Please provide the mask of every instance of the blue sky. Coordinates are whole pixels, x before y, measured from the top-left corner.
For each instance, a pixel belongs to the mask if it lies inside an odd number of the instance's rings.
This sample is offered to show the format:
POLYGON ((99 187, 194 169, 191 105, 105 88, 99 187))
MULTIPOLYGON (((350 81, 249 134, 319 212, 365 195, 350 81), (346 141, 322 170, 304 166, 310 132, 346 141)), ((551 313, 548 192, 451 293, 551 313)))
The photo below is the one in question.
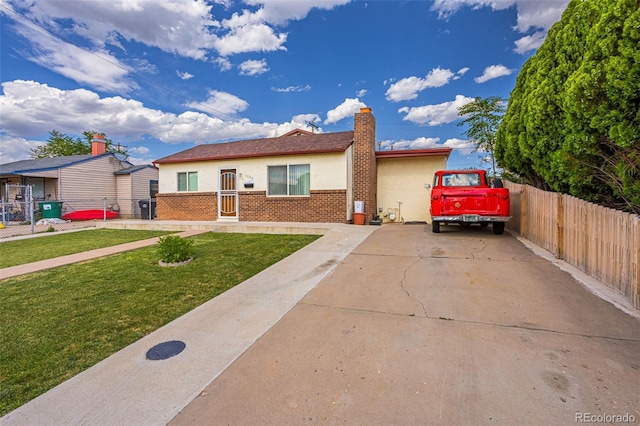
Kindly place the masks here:
POLYGON ((52 129, 77 137, 85 130, 104 132, 110 140, 128 147, 131 162, 142 165, 198 144, 277 136, 296 128, 308 129, 312 121, 321 133, 352 130, 354 113, 364 106, 371 107, 377 122, 377 138, 382 149, 454 148, 448 167, 482 166, 479 153, 472 152, 456 109, 476 97, 500 96, 507 99, 522 65, 542 43, 549 27, 559 20, 569 0, 491 0, 378 1, 322 0, 85 0, 0 0, 0 164, 29 158, 30 150, 46 141, 52 129))

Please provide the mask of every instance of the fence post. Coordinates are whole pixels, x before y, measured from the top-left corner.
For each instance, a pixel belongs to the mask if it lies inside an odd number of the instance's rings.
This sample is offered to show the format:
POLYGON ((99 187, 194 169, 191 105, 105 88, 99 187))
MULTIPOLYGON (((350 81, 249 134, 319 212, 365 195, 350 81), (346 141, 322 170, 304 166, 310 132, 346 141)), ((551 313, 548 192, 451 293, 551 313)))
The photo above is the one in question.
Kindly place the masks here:
POLYGON ((107 216, 106 218, 107 204, 107 198, 108 197, 104 196, 103 203, 103 222, 106 222, 107 216))
POLYGON ((636 253, 636 270, 635 283, 633 283, 635 286, 635 293, 632 297, 632 302, 636 309, 640 309, 640 217, 636 217, 635 223, 636 227, 636 247, 635 245, 636 253))
POLYGON ((520 220, 521 224, 520 235, 525 238, 528 238, 527 231, 527 218, 528 200, 527 185, 522 185, 521 195, 521 199, 520 203, 521 205, 520 220))
POLYGON ((560 259, 564 259, 565 252, 564 245, 564 226, 565 228, 564 219, 564 195, 560 193, 556 193, 557 201, 556 221, 557 225, 556 246, 556 258, 560 259))
MULTIPOLYGON (((34 207, 34 203, 32 189, 32 185, 27 185, 26 188, 26 196, 25 196, 28 200, 28 208, 26 204, 25 209, 28 215, 29 220, 31 225, 31 234, 35 234, 35 222, 34 207)), ((25 199, 25 203, 27 202, 25 199)))

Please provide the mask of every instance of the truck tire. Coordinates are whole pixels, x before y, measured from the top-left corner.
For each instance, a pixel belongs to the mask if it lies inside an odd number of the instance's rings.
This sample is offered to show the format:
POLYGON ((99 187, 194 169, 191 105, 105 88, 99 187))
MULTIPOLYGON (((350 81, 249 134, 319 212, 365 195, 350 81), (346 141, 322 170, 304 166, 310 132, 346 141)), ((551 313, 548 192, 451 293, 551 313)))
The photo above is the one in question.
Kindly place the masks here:
POLYGON ((436 221, 432 221, 432 232, 435 233, 440 233, 440 223, 436 221))
POLYGON ((497 235, 502 235, 504 231, 505 227, 505 223, 503 222, 494 222, 492 225, 493 233, 497 235))

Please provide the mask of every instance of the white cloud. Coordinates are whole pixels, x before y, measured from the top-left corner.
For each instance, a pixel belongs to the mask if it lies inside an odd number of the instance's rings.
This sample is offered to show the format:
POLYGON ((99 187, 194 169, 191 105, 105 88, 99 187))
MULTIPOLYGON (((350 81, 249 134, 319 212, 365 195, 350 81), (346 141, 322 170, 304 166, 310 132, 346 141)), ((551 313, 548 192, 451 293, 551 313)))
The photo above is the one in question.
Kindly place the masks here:
POLYGON ((111 44, 121 47, 119 39, 134 40, 149 46, 157 47, 164 51, 195 59, 205 59, 207 52, 213 45, 215 37, 210 28, 220 26, 211 16, 211 5, 204 0, 183 1, 179 0, 165 0, 161 1, 147 0, 130 1, 126 0, 115 0, 111 1, 78 1, 23 2, 22 6, 27 9, 26 13, 30 18, 56 32, 59 28, 58 22, 69 19, 75 23, 71 28, 73 32, 86 38, 96 46, 111 44))
POLYGON ((232 68, 232 64, 231 63, 227 58, 223 57, 219 57, 214 60, 214 63, 218 65, 221 71, 228 71, 232 68))
POLYGON ((224 92, 214 90, 210 90, 207 100, 203 102, 192 102, 185 105, 189 108, 195 109, 217 117, 222 117, 234 115, 247 109, 249 105, 246 101, 234 95, 224 92))
POLYGON ((247 52, 267 52, 281 50, 286 50, 284 44, 288 35, 283 33, 276 34, 273 29, 265 24, 260 23, 258 24, 253 24, 232 28, 228 34, 215 40, 214 45, 218 52, 223 56, 247 52))
POLYGON ((435 126, 453 122, 460 119, 458 112, 458 108, 468 103, 473 101, 473 98, 466 97, 462 95, 457 95, 453 101, 432 105, 426 105, 412 108, 406 107, 400 108, 397 112, 406 114, 403 120, 410 121, 422 125, 435 126))
POLYGON ((368 92, 366 89, 361 89, 357 91, 356 96, 359 98, 361 98, 365 96, 368 92))
MULTIPOLYGON (((303 20, 311 9, 330 10, 351 0, 302 0, 292 1, 284 0, 268 1, 248 0, 244 3, 260 8, 256 11, 245 10, 221 21, 213 18, 213 5, 205 0, 166 0, 160 1, 152 0, 74 1, 30 2, 14 0, 15 5, 19 3, 19 11, 54 33, 71 32, 88 40, 95 46, 102 48, 108 44, 124 50, 124 41, 134 41, 184 57, 205 61, 214 48, 222 57, 247 52, 268 52, 286 49, 287 33, 274 31, 273 26, 286 24, 290 20, 303 20)), ((221 4, 230 6, 228 1, 216 1, 221 4)))
POLYGON ((444 147, 455 149, 459 151, 463 155, 469 155, 474 151, 475 147, 471 141, 455 138, 451 138, 444 142, 444 147))
POLYGON ((381 141, 380 148, 383 150, 397 150, 420 149, 437 148, 442 146, 437 144, 441 138, 434 137, 430 138, 426 137, 421 137, 411 140, 404 140, 404 139, 396 141, 394 140, 389 140, 381 141))
POLYGON ((311 90, 311 86, 310 85, 306 85, 304 86, 289 86, 285 88, 283 88, 271 87, 271 90, 277 92, 282 93, 299 92, 303 92, 311 90))
POLYGON ((457 71, 454 77, 453 76, 453 80, 457 80, 461 78, 462 76, 468 72, 470 68, 466 67, 464 67, 457 71))
POLYGON ((352 0, 298 0, 294 1, 288 0, 244 0, 246 4, 255 5, 259 5, 263 7, 257 12, 264 21, 277 25, 282 25, 291 20, 301 20, 305 18, 310 10, 317 8, 317 9, 330 10, 338 6, 349 3, 352 0))
POLYGON ((494 10, 501 10, 509 8, 518 2, 517 0, 435 0, 431 9, 438 12, 440 19, 447 19, 464 7, 469 7, 473 9, 478 9, 484 7, 490 7, 494 10))
POLYGON ((241 75, 253 76, 258 75, 265 73, 269 70, 266 60, 262 59, 263 60, 248 60, 242 63, 238 66, 241 75))
POLYGON ((513 50, 517 53, 524 54, 528 52, 536 49, 540 47, 543 43, 546 37, 546 31, 539 31, 531 35, 523 37, 515 41, 516 48, 513 50))
POLYGON ((335 123, 343 119, 348 117, 352 117, 355 113, 359 112, 360 108, 366 107, 367 105, 356 98, 355 99, 347 98, 343 103, 339 105, 335 108, 327 112, 327 117, 323 124, 328 124, 335 123))
POLYGON ((181 72, 178 70, 176 70, 176 74, 179 75, 177 76, 183 80, 188 80, 194 77, 194 75, 193 75, 188 72, 181 72))
POLYGON ((386 92, 386 99, 395 102, 399 102, 405 100, 417 99, 418 93, 428 88, 440 87, 446 85, 455 75, 451 70, 447 69, 437 68, 433 69, 423 78, 416 77, 414 76, 402 79, 392 84, 386 92))
POLYGON ((523 54, 538 48, 544 40, 549 29, 555 22, 559 21, 570 0, 539 1, 527 0, 435 0, 431 9, 438 12, 440 19, 447 19, 464 7, 469 7, 473 9, 478 9, 484 7, 489 7, 493 10, 503 10, 515 5, 517 12, 517 21, 513 28, 517 32, 524 34, 531 30, 535 30, 534 34, 527 35, 516 41, 515 52, 523 54))
POLYGON ((480 77, 477 77, 473 80, 477 83, 483 83, 490 80, 511 74, 515 71, 502 65, 492 65, 487 67, 486 67, 483 73, 480 77))
POLYGON ((4 132, 0 132, 0 164, 3 164, 26 159, 30 157, 31 150, 37 148, 45 143, 41 141, 31 140, 16 136, 5 134, 4 132))
POLYGON ((32 43, 32 52, 25 54, 30 61, 49 69, 80 84, 85 84, 100 90, 125 93, 139 87, 127 77, 131 69, 103 49, 93 50, 85 50, 54 37, 49 33, 38 27, 15 24, 15 31, 32 43))
POLYGON ((229 118, 225 120, 199 112, 187 111, 180 114, 170 113, 145 107, 141 102, 120 97, 104 97, 85 89, 63 90, 33 81, 16 80, 2 83, 3 93, 0 97, 0 109, 2 113, 2 127, 0 131, 0 145, 2 149, 2 163, 29 158, 29 149, 43 142, 30 141, 28 137, 41 137, 54 129, 70 135, 81 135, 82 131, 89 129, 104 132, 111 140, 121 140, 133 153, 144 154, 143 150, 135 150, 135 143, 147 135, 165 143, 211 143, 237 139, 247 139, 277 136, 297 128, 305 128, 306 121, 317 121, 321 118, 316 114, 305 114, 296 116, 288 123, 255 123, 243 118, 229 118))
POLYGON ((542 2, 540 1, 531 1, 519 0, 517 3, 518 7, 517 24, 514 28, 521 33, 525 33, 531 29, 537 30, 538 29, 548 30, 553 24, 559 21, 570 0, 559 0, 542 2))

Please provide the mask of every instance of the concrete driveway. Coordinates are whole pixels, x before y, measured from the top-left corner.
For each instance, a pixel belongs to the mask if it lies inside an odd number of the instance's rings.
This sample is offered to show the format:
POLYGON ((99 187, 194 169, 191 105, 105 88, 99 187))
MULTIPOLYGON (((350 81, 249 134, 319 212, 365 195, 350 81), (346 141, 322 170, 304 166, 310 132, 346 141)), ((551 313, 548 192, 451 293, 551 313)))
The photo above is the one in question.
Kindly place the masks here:
POLYGON ((589 292, 564 271, 532 252, 511 235, 493 236, 491 229, 444 227, 441 234, 432 234, 427 225, 390 225, 379 228, 345 258, 332 274, 326 277, 240 357, 223 372, 172 421, 172 425, 326 424, 401 425, 507 424, 556 425, 625 419, 640 422, 640 321, 589 292))

